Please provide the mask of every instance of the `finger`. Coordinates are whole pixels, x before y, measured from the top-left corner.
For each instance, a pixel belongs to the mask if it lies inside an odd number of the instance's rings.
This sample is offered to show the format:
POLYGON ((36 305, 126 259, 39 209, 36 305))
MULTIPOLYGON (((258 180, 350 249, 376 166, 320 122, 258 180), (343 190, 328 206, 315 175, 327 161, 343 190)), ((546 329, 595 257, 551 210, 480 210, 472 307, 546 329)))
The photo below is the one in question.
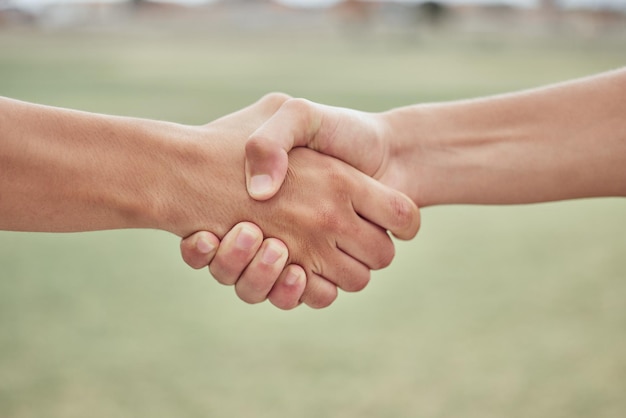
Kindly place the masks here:
POLYGON ((232 285, 236 283, 242 273, 256 254, 263 240, 263 235, 260 229, 254 224, 247 222, 243 222, 236 225, 224 236, 215 256, 209 267, 211 273, 218 282, 225 285, 232 285))
POLYGON ((370 269, 359 261, 346 253, 340 249, 337 249, 330 259, 328 256, 322 266, 323 270, 315 273, 323 277, 328 281, 345 291, 350 292, 356 292, 361 290, 370 282, 370 269))
POLYGON ((199 231, 181 240, 180 247, 183 260, 191 267, 195 269, 199 269, 208 266, 213 259, 220 244, 219 239, 212 233, 205 231, 199 231))
POLYGON ((259 303, 265 300, 283 270, 288 257, 288 251, 286 246, 280 240, 273 238, 269 238, 264 241, 256 255, 245 270, 236 283, 235 288, 237 294, 240 299, 248 303, 259 303))
POLYGON ((284 310, 289 310, 299 306, 302 297, 304 292, 307 281, 305 272, 299 265, 290 265, 285 268, 268 295, 268 300, 275 306, 284 310))
POLYGON ((311 272, 307 272, 307 276, 305 289, 301 301, 313 309, 319 309, 327 307, 335 301, 338 295, 337 287, 332 283, 321 276, 311 272))
POLYGON ((245 149, 246 158, 245 162, 246 182, 249 194, 253 198, 259 200, 266 200, 273 196, 280 188, 287 172, 288 160, 287 153, 295 146, 305 146, 314 139, 321 123, 321 112, 318 111, 319 107, 304 99, 292 99, 283 103, 276 113, 271 117, 249 137, 245 149))
POLYGON ((407 240, 414 238, 418 231, 420 226, 420 216, 418 208, 412 200, 402 193, 390 188, 375 180, 365 175, 359 175, 359 180, 354 186, 354 192, 351 196, 353 205, 356 212, 364 218, 379 226, 392 232, 394 236, 400 239, 407 240))
POLYGON ((337 237, 336 246, 351 257, 357 260, 370 270, 378 270, 390 265, 395 255, 395 249, 392 240, 384 229, 356 215, 357 220, 357 224, 337 237))

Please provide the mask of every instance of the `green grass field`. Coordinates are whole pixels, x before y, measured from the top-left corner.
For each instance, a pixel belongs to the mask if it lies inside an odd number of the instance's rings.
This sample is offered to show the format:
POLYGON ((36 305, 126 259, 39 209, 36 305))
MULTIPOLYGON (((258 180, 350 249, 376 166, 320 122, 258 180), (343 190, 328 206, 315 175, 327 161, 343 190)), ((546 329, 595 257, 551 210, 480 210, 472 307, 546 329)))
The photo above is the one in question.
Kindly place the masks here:
MULTIPOLYGON (((626 410, 626 200, 602 199, 516 207, 445 207, 424 209, 422 231, 413 242, 397 244, 397 256, 391 267, 375 274, 370 286, 359 294, 342 294, 332 307, 317 312, 304 307, 285 313, 267 304, 249 306, 237 300, 232 289, 217 285, 206 271, 191 271, 179 258, 177 237, 154 231, 113 231, 64 235, 0 232, 0 416, 5 418, 230 417, 366 418, 397 417, 529 418, 623 417, 626 410)), ((332 104, 374 111, 421 101, 455 99, 530 87, 626 65, 626 46, 603 40, 532 39, 500 40, 423 39, 415 42, 369 41, 342 38, 274 35, 226 37, 211 33, 149 30, 124 33, 0 31, 0 94, 20 99, 87 110, 201 124, 247 104, 269 91, 278 90, 332 104)))

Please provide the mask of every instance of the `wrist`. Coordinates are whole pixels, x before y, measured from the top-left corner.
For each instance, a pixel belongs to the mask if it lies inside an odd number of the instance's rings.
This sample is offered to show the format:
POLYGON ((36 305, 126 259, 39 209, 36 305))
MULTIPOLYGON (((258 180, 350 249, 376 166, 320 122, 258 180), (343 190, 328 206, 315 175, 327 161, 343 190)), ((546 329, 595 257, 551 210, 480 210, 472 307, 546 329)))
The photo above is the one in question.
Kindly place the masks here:
POLYGON ((227 141, 223 139, 232 134, 210 124, 205 126, 173 126, 163 137, 163 163, 159 181, 152 184, 151 199, 144 207, 153 228, 169 231, 179 236, 184 237, 201 230, 210 231, 222 238, 229 229, 241 220, 249 218, 249 206, 251 199, 246 192, 243 165, 243 146, 237 141, 227 141))
POLYGON ((404 193, 415 202, 418 207, 422 207, 435 204, 436 196, 432 195, 433 168, 430 162, 436 146, 432 136, 434 121, 434 117, 429 110, 427 105, 415 105, 388 110, 380 114, 382 122, 383 141, 387 146, 387 161, 393 161, 386 169, 388 173, 385 183, 390 186, 404 193))
POLYGON ((0 99, 0 106, 7 125, 0 152, 2 164, 12 169, 4 171, 0 183, 0 189, 13 198, 0 203, 0 228, 13 230, 63 232, 132 228, 160 228, 165 198, 160 190, 166 186, 174 164, 171 160, 177 156, 177 148, 185 142, 186 129, 179 125, 141 119, 104 115, 39 105, 7 99, 0 99))
POLYGON ((397 109, 391 112, 395 121, 395 132, 401 132, 401 136, 395 141, 402 145, 396 152, 400 155, 408 156, 411 163, 409 170, 413 189, 411 195, 419 207, 446 204, 497 203, 501 197, 492 190, 504 190, 510 182, 510 174, 511 156, 515 154, 516 148, 510 144, 520 144, 527 135, 527 127, 514 124, 508 114, 495 116, 498 109, 491 106, 485 106, 479 101, 455 101, 455 102, 424 104, 397 109))
POLYGON ((119 167, 119 171, 116 176, 117 181, 112 184, 112 192, 121 198, 113 203, 123 220, 131 228, 159 229, 174 233, 178 232, 174 226, 176 196, 181 190, 181 168, 189 158, 194 141, 190 127, 173 123, 151 120, 133 119, 128 122, 132 125, 129 149, 125 151, 129 154, 127 161, 119 167))
POLYGON ((189 170, 204 165, 210 167, 213 163, 200 150, 200 128, 173 123, 153 120, 119 118, 115 123, 121 132, 127 132, 126 140, 127 144, 122 150, 123 157, 116 158, 116 171, 112 173, 108 188, 112 210, 120 220, 120 224, 127 228, 140 228, 164 230, 180 236, 184 236, 196 231, 187 229, 185 222, 189 217, 186 211, 190 204, 185 200, 195 179, 189 174, 189 170))
POLYGON ((469 101, 452 102, 415 105, 391 110, 387 114, 390 128, 389 132, 396 135, 388 137, 388 141, 393 144, 392 152, 396 160, 404 162, 401 171, 406 174, 403 191, 411 197, 419 207, 443 204, 470 203, 491 203, 485 201, 490 196, 484 196, 484 188, 487 178, 486 168, 498 166, 498 162, 493 160, 501 151, 508 148, 507 142, 522 129, 515 129, 504 120, 480 117, 491 112, 485 112, 480 103, 469 101))
POLYGON ((149 156, 150 161, 145 164, 146 179, 135 203, 136 213, 147 228, 167 231, 179 236, 184 237, 199 230, 208 230, 220 234, 219 224, 212 223, 217 216, 208 216, 215 202, 225 197, 216 196, 214 185, 224 183, 218 178, 222 172, 220 168, 219 153, 212 148, 211 133, 203 127, 189 126, 158 122, 153 126, 147 127, 146 134, 151 136, 152 148, 149 156), (197 223, 200 218, 204 219, 202 225, 197 223))

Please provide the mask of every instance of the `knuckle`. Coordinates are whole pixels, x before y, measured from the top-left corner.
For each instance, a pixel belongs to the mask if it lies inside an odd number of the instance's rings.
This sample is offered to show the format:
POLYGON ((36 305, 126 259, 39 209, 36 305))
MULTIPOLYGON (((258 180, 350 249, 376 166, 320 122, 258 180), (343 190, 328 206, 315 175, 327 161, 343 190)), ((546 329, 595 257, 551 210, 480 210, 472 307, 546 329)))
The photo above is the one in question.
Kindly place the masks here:
POLYGON ((189 238, 181 240, 180 247, 181 255, 184 262, 191 267, 198 270, 198 260, 197 253, 194 249, 192 244, 189 238))
POLYGON ((344 217, 333 207, 324 205, 317 209, 314 215, 314 229, 321 231, 325 231, 325 233, 338 234, 342 234, 347 231, 350 227, 344 220, 344 217))
POLYGON ((295 113, 300 114, 304 114, 308 113, 311 108, 311 103, 309 100, 302 98, 291 98, 284 102, 282 106, 284 110, 295 113))
POLYGON ((390 202, 390 207, 395 221, 395 225, 399 228, 409 228, 413 223, 416 215, 414 205, 405 198, 400 196, 394 196, 390 202))
POLYGON ((342 287, 343 290, 347 292, 358 292, 362 290, 366 287, 370 280, 370 275, 368 270, 366 273, 358 274, 352 276, 342 287))
POLYGON ((329 183, 330 182, 334 189, 341 190, 343 189, 346 182, 347 178, 344 171, 335 163, 331 159, 324 158, 323 161, 320 159, 324 172, 328 178, 329 183))
POLYGON ((265 95, 259 100, 263 103, 273 107, 278 107, 292 98, 289 95, 281 92, 271 92, 265 95))
POLYGON ((391 240, 389 238, 385 244, 379 244, 376 255, 373 261, 371 268, 374 270, 378 270, 389 266, 392 262, 395 256, 395 248, 391 240))
POLYGON ((270 142, 269 138, 266 137, 261 134, 252 134, 248 139, 245 144, 245 154, 249 157, 263 156, 265 149, 269 146, 270 142))
POLYGON ((322 291, 315 292, 306 296, 303 300, 303 302, 313 309, 320 309, 325 308, 329 306, 337 299, 338 293, 336 288, 329 288, 322 291))

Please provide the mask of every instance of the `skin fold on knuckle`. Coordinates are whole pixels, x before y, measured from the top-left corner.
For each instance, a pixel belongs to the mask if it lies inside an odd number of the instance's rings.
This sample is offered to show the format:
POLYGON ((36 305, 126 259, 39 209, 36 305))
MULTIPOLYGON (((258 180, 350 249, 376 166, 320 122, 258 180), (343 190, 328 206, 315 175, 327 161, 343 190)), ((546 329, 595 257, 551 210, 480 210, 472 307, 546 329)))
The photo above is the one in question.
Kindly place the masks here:
POLYGON ((311 102, 306 99, 302 98, 291 98, 282 105, 282 109, 291 114, 297 115, 302 117, 306 117, 309 113, 311 109, 311 102))
POLYGON ((387 241, 383 243, 379 243, 375 253, 372 257, 373 261, 370 267, 374 270, 379 270, 389 266, 392 262, 395 256, 395 247, 392 241, 387 237, 387 241))
POLYGON ((279 92, 272 92, 265 95, 261 98, 261 102, 271 107, 278 107, 288 100, 292 99, 292 97, 285 93, 279 92))
POLYGON ((315 227, 322 231, 336 235, 342 235, 355 234, 357 227, 354 222, 356 215, 352 207, 349 188, 345 181, 345 177, 339 170, 333 169, 324 170, 329 197, 318 201, 314 217, 315 227))
POLYGON ((342 286, 342 290, 352 293, 361 291, 369 284, 370 280, 370 276, 369 272, 361 274, 353 274, 342 286))
POLYGON ((417 232, 416 225, 419 229, 419 214, 416 207, 409 201, 405 198, 401 196, 392 196, 389 201, 389 209, 392 216, 394 232, 397 232, 400 237, 412 238, 417 232))
POLYGON ((247 157, 253 159, 258 163, 263 162, 272 156, 273 154, 274 147, 271 139, 267 137, 262 133, 255 133, 249 137, 245 145, 245 153, 247 157))

